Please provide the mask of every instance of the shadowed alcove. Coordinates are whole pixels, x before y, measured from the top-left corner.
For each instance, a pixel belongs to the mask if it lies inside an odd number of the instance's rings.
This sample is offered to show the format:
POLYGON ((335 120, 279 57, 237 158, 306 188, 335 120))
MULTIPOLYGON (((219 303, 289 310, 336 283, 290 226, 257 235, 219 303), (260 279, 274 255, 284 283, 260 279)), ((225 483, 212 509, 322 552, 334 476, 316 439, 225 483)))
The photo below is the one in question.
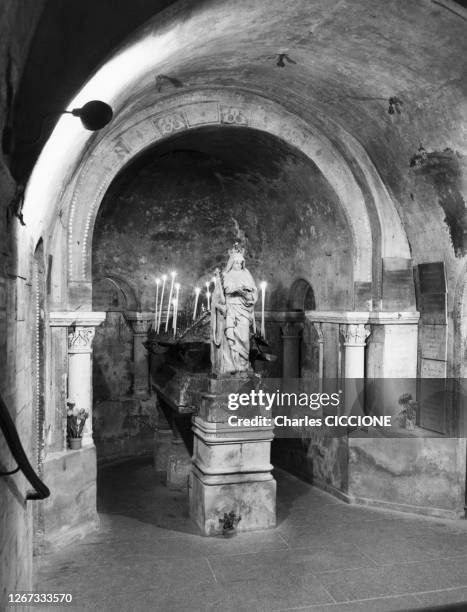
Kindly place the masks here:
MULTIPOLYGON (((94 436, 100 460, 151 452, 152 440, 147 417, 136 407, 132 386, 132 332, 122 309, 105 308, 97 279, 118 278, 132 288, 142 311, 154 311, 156 278, 175 269, 180 286, 180 309, 192 312, 195 285, 203 287, 216 268, 225 266, 228 249, 236 239, 246 246, 246 264, 258 284, 264 280, 268 282, 266 311, 307 310, 315 308, 315 291, 321 308, 343 310, 352 307, 352 242, 346 218, 335 192, 312 160, 276 137, 252 129, 229 127, 191 130, 174 136, 147 150, 124 168, 112 183, 103 200, 94 228, 92 261, 94 285, 94 310, 107 310, 107 319, 96 331, 94 343, 94 436)), ((282 342, 280 325, 267 321, 268 339, 278 360, 266 366, 264 375, 278 377, 282 375, 282 342)), ((303 359, 304 369, 313 367, 308 357, 303 359)))

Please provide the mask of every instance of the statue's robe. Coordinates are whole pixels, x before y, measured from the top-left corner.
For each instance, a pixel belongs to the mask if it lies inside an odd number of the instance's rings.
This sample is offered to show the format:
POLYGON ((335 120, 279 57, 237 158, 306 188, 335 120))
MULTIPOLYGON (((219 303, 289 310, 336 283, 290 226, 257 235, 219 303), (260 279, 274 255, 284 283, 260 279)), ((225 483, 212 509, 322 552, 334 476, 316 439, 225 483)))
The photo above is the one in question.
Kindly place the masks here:
POLYGON ((220 374, 225 373, 233 373, 247 370, 249 366, 250 336, 250 326, 257 297, 257 291, 252 275, 245 269, 237 271, 233 270, 223 273, 223 293, 217 281, 212 303, 213 329, 213 371, 220 374), (247 296, 240 295, 239 291, 244 289, 248 289, 247 296), (221 308, 216 308, 219 303, 221 308))

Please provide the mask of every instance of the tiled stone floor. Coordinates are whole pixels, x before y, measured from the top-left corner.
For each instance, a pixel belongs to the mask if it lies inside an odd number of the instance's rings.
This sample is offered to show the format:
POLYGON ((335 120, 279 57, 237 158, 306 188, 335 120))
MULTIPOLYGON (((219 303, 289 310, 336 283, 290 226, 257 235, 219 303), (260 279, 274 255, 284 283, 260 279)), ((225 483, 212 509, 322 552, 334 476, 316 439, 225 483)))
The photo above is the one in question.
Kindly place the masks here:
POLYGON ((441 605, 440 610, 450 609, 449 603, 466 601, 454 609, 467 610, 467 522, 422 518, 348 505, 284 472, 278 471, 278 528, 269 531, 240 534, 232 539, 201 537, 188 519, 185 495, 169 490, 159 483, 149 461, 138 461, 105 468, 99 473, 98 490, 102 529, 62 551, 44 556, 38 562, 37 590, 41 592, 72 592, 75 605, 51 609, 98 610, 104 612, 156 611, 173 612, 307 610, 311 612, 369 612, 423 609, 441 605))

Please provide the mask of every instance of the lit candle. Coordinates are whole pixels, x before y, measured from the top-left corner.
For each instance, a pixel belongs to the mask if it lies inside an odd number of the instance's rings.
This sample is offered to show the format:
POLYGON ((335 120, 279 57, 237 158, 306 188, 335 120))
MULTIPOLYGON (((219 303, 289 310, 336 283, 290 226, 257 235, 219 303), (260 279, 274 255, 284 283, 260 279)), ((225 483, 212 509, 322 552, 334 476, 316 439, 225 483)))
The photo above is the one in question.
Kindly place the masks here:
POLYGON ((210 300, 211 294, 208 290, 206 295, 207 299, 207 310, 210 310, 210 300))
POLYGON ((154 327, 154 331, 156 331, 158 322, 158 311, 159 291, 160 279, 156 277, 156 293, 155 306, 154 327))
POLYGON ((261 334, 262 338, 265 338, 265 298, 266 286, 267 284, 264 280, 260 285, 262 297, 261 310, 261 334))
POLYGON ((168 324, 170 312, 170 307, 172 303, 173 295, 174 280, 176 275, 176 271, 172 271, 174 272, 171 272, 171 283, 168 302, 168 308, 166 318, 165 330, 167 333, 168 329, 168 324))
POLYGON ((161 295, 159 306, 158 319, 157 329, 157 333, 159 333, 161 322, 162 312, 163 300, 165 288, 166 281, 167 279, 167 275, 163 274, 165 275, 162 275, 162 282, 163 280, 161 295))
POLYGON ((172 300, 173 312, 173 334, 175 338, 177 326, 177 301, 175 298, 172 300))
POLYGON ((176 317, 178 317, 178 307, 179 299, 180 283, 176 283, 175 286, 175 297, 177 308, 176 317))
POLYGON ((210 290, 209 292, 210 286, 210 282, 208 281, 207 280, 205 284, 206 288, 207 307, 207 310, 211 309, 210 308, 210 290))
POLYGON ((195 302, 193 314, 193 320, 197 319, 196 318, 197 309, 199 296, 200 292, 200 288, 196 286, 195 291, 195 302))

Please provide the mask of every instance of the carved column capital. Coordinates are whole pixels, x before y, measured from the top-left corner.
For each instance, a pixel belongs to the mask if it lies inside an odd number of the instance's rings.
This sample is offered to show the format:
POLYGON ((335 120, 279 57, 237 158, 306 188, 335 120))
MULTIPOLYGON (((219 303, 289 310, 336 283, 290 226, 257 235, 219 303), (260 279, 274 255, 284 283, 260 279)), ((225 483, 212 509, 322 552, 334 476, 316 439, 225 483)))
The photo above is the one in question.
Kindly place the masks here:
POLYGON ((297 338, 301 337, 304 327, 303 323, 294 321, 284 322, 281 326, 281 334, 282 338, 297 338))
POLYGON ((348 324, 346 325, 340 325, 340 332, 344 339, 345 346, 365 346, 366 340, 371 333, 371 327, 367 325, 361 324, 348 324))
POLYGON ((69 328, 68 337, 68 353, 92 353, 92 342, 95 335, 95 327, 85 327, 78 326, 69 328))
POLYGON ((130 324, 134 335, 147 335, 148 332, 151 324, 151 320, 130 320, 130 324))
POLYGON ((315 322, 314 321, 313 326, 317 333, 318 337, 318 342, 320 343, 324 343, 324 334, 322 328, 322 323, 320 322, 315 322))
POLYGON ((154 320, 154 313, 147 312, 131 311, 125 311, 125 318, 130 324, 134 335, 142 336, 147 334, 150 328, 151 324, 154 320))

